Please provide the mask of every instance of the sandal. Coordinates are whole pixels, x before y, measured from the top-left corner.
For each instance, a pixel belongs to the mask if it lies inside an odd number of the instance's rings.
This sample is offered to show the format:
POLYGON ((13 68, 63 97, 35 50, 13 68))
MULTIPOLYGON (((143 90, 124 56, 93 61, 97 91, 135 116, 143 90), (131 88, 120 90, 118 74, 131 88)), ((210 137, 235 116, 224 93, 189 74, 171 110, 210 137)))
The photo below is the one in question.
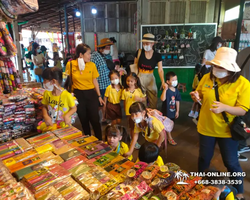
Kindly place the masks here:
POLYGON ((178 144, 172 139, 168 139, 169 144, 173 145, 174 146, 178 144))

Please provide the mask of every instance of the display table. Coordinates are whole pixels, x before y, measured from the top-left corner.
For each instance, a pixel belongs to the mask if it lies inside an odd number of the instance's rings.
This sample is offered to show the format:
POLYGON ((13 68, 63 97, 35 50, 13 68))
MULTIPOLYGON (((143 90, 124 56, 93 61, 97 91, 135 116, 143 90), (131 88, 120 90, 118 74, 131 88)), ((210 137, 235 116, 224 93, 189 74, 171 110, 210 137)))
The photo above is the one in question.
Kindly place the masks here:
POLYGON ((33 199, 42 200, 46 199, 75 200, 81 199, 85 200, 94 199, 114 199, 118 200, 147 199, 155 200, 162 199, 193 199, 208 200, 212 199, 217 190, 215 187, 207 187, 196 184, 201 178, 191 176, 177 165, 173 163, 168 163, 161 167, 140 162, 134 163, 119 155, 112 151, 108 145, 93 136, 83 136, 81 131, 71 126, 54 131, 41 134, 27 139, 22 138, 13 140, 0 145, 0 193, 1 199, 33 199), (179 181, 187 183, 180 186, 179 181), (185 180, 179 178, 185 176, 185 180))

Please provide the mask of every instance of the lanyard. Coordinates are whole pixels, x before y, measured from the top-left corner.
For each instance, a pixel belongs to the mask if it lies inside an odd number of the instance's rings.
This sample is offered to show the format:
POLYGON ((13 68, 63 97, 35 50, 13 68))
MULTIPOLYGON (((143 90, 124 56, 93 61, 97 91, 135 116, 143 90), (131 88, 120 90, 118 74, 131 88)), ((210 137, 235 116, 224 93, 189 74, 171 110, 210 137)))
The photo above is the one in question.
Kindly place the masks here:
POLYGON ((120 151, 120 141, 116 152, 118 155, 120 151))
POLYGON ((60 106, 61 96, 64 90, 63 90, 60 95, 59 97, 58 108, 57 112, 56 123, 58 120, 59 112, 60 106))

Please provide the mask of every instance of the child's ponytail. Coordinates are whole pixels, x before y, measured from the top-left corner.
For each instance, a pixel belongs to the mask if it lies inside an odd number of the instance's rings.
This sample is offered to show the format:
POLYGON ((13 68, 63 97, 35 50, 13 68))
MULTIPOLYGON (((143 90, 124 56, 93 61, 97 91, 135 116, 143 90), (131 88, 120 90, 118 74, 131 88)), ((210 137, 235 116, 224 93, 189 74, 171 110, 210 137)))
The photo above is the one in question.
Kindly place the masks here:
POLYGON ((131 139, 125 127, 120 125, 113 125, 109 124, 109 126, 108 124, 104 131, 105 135, 105 141, 107 141, 109 135, 110 136, 118 136, 118 134, 123 137, 121 141, 128 144, 129 143, 131 142, 131 139))

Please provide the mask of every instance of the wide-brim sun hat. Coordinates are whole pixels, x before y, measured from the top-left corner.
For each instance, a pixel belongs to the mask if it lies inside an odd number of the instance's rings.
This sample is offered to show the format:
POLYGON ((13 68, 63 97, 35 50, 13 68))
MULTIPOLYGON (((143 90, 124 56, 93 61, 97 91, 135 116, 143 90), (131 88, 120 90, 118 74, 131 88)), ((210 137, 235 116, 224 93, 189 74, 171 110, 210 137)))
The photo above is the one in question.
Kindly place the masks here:
POLYGON ((155 36, 153 34, 149 33, 145 34, 144 33, 142 40, 139 42, 148 42, 155 43, 156 41, 155 40, 155 36))
POLYGON ((108 38, 105 38, 101 39, 100 44, 96 47, 103 47, 113 45, 112 41, 108 38))
POLYGON ((226 47, 222 47, 218 49, 215 56, 213 60, 209 61, 206 61, 206 64, 209 65, 215 65, 223 68, 231 72, 240 72, 241 70, 237 63, 236 62, 237 55, 237 51, 231 48, 226 47))

